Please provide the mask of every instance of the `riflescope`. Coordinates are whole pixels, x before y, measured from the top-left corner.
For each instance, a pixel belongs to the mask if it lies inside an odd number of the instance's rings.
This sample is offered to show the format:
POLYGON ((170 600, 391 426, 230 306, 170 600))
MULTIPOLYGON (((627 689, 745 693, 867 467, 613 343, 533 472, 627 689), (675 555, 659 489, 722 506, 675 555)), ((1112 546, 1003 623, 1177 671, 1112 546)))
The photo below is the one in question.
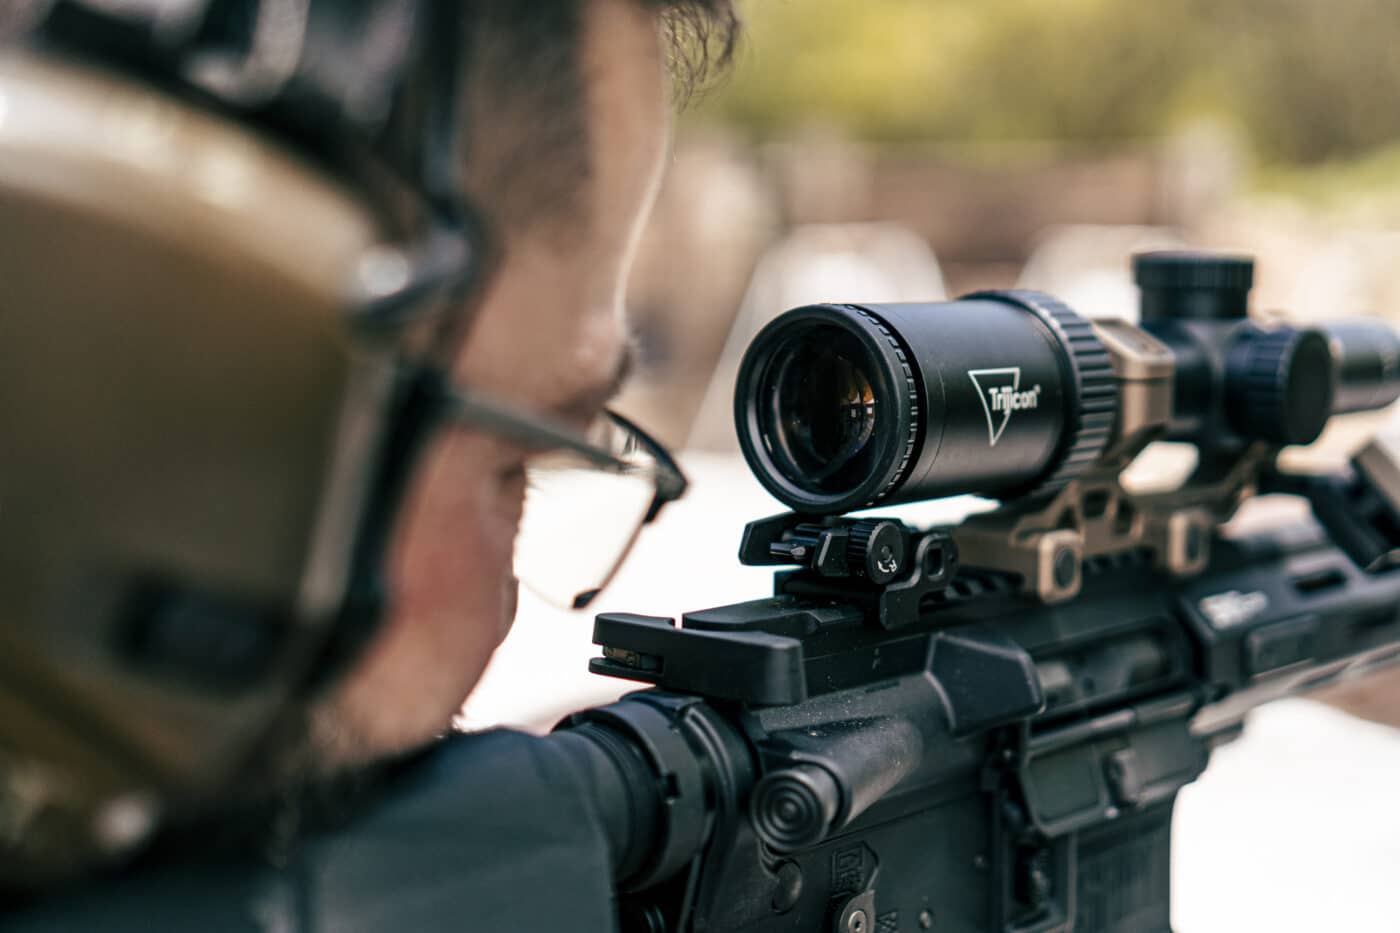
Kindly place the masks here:
POLYGON ((736 383, 735 414, 741 448, 754 473, 773 495, 799 513, 834 514, 871 506, 973 493, 1003 500, 1036 497, 1059 489, 1111 451, 1125 421, 1123 387, 1135 341, 1155 351, 1166 371, 1158 378, 1165 410, 1157 435, 1227 452, 1260 441, 1281 446, 1313 442, 1334 413, 1381 408, 1400 397, 1400 338, 1384 324, 1348 323, 1316 328, 1256 325, 1246 317, 1254 263, 1246 257, 1189 252, 1163 252, 1138 255, 1133 262, 1142 297, 1140 328, 1114 325, 1112 335, 1048 295, 1027 291, 984 292, 941 303, 811 305, 786 312, 762 330, 748 348, 736 383))

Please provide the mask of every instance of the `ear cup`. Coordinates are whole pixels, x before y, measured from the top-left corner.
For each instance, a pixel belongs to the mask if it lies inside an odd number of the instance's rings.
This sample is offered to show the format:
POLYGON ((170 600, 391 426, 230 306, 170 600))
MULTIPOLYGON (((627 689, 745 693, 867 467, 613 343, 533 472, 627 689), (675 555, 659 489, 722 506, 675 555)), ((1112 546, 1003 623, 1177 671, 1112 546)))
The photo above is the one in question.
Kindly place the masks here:
MULTIPOLYGON (((65 842, 53 858, 80 858, 102 847, 90 834, 94 810, 110 799, 154 795, 170 804, 225 781, 294 690, 341 607, 358 511, 364 501, 393 371, 392 351, 356 343, 345 323, 348 282, 381 233, 369 208, 305 164, 232 123, 107 74, 12 51, 0 58, 0 449, 0 745, 32 755, 24 764, 64 791, 41 803, 33 824, 65 842), (256 662, 240 677, 217 677, 217 666, 244 657, 256 662)), ((7 762, 0 762, 0 798, 9 791, 7 762)), ((34 837, 17 834, 21 853, 34 837)))

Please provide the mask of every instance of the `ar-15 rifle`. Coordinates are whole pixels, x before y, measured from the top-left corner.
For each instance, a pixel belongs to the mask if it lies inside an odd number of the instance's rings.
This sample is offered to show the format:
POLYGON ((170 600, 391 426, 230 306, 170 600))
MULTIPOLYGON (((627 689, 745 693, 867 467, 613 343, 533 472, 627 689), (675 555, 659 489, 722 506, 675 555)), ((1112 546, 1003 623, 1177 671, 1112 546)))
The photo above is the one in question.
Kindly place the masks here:
POLYGON ((659 686, 572 717, 556 735, 591 771, 613 843, 625 931, 1002 931, 1168 931, 1171 812, 1178 791, 1203 771, 1212 748, 1238 734, 1244 713, 1262 702, 1400 658, 1400 454, 1375 440, 1340 475, 1295 477, 1276 466, 1281 447, 1314 441, 1332 413, 1377 409, 1400 397, 1400 338, 1374 322, 1305 329, 1254 324, 1245 316, 1253 263, 1244 257, 1150 253, 1136 259, 1143 325, 1085 320, 1044 294, 989 291, 946 304, 813 306, 786 313, 756 337, 739 372, 735 409, 744 453, 764 486, 797 511, 750 523, 739 551, 744 564, 781 565, 773 597, 663 619, 612 613, 596 618, 594 671, 659 686), (976 491, 1004 503, 955 527, 917 530, 889 518, 839 516, 850 509, 976 491), (1124 489, 1119 475, 1140 451, 1155 439, 1187 440, 1200 450, 1196 472, 1178 490, 1143 496, 1124 489), (1245 498, 1270 490, 1306 495, 1319 522, 1241 539, 1218 533, 1245 498))

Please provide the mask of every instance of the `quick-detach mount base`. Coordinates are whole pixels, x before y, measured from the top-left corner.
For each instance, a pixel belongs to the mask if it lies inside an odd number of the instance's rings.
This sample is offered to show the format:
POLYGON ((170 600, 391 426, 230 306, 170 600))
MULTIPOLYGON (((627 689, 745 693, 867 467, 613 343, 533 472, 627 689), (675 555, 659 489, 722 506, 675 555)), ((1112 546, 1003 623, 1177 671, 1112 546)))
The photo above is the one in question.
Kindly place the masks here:
POLYGON ((848 641, 864 628, 877 640, 877 631, 895 629, 919 620, 922 601, 947 587, 957 566, 956 549, 946 531, 915 533, 900 522, 880 519, 821 519, 786 513, 749 523, 739 551, 742 563, 761 566, 798 565, 798 569, 776 575, 776 597, 684 614, 679 628, 673 619, 626 614, 601 614, 595 622, 594 642, 603 647, 603 656, 589 663, 594 673, 650 682, 671 690, 760 705, 790 705, 809 697, 805 643, 843 633, 848 641))
POLYGON ((616 613, 598 615, 593 638, 604 654, 589 663, 594 673, 651 683, 670 690, 759 707, 795 705, 815 696, 921 670, 948 674, 945 685, 960 730, 984 728, 1035 712, 1044 701, 1029 657, 981 626, 941 627, 930 611, 992 593, 1011 594, 1013 587, 1006 577, 971 574, 954 579, 958 565, 956 544, 945 530, 916 531, 895 520, 819 518, 787 513, 753 522, 746 528, 739 558, 748 565, 799 565, 775 576, 775 597, 686 613, 677 627, 675 619, 616 613), (954 673, 978 670, 976 682, 954 673))
POLYGON ((763 705, 790 705, 808 697, 804 643, 838 633, 874 629, 866 640, 879 641, 878 631, 893 631, 919 621, 930 601, 942 596, 957 571, 957 548, 946 531, 915 532, 897 520, 821 518, 786 513, 749 523, 740 546, 740 561, 753 566, 798 566, 775 576, 776 597, 684 614, 680 628, 673 619, 626 614, 602 614, 596 619, 594 641, 603 647, 603 656, 589 663, 594 673, 650 682, 669 689, 763 705))

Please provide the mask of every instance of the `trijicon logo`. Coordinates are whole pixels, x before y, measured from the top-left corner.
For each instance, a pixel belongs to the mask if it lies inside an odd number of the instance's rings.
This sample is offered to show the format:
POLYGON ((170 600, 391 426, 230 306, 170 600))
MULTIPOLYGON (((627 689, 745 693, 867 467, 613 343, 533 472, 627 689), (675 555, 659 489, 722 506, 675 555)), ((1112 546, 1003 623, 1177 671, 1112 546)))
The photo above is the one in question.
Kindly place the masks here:
POLYGON ((967 373, 976 388, 987 420, 990 446, 995 448, 1014 411, 1037 408, 1042 387, 1038 384, 1025 391, 1020 391, 1021 367, 1002 368, 973 370, 967 373))

